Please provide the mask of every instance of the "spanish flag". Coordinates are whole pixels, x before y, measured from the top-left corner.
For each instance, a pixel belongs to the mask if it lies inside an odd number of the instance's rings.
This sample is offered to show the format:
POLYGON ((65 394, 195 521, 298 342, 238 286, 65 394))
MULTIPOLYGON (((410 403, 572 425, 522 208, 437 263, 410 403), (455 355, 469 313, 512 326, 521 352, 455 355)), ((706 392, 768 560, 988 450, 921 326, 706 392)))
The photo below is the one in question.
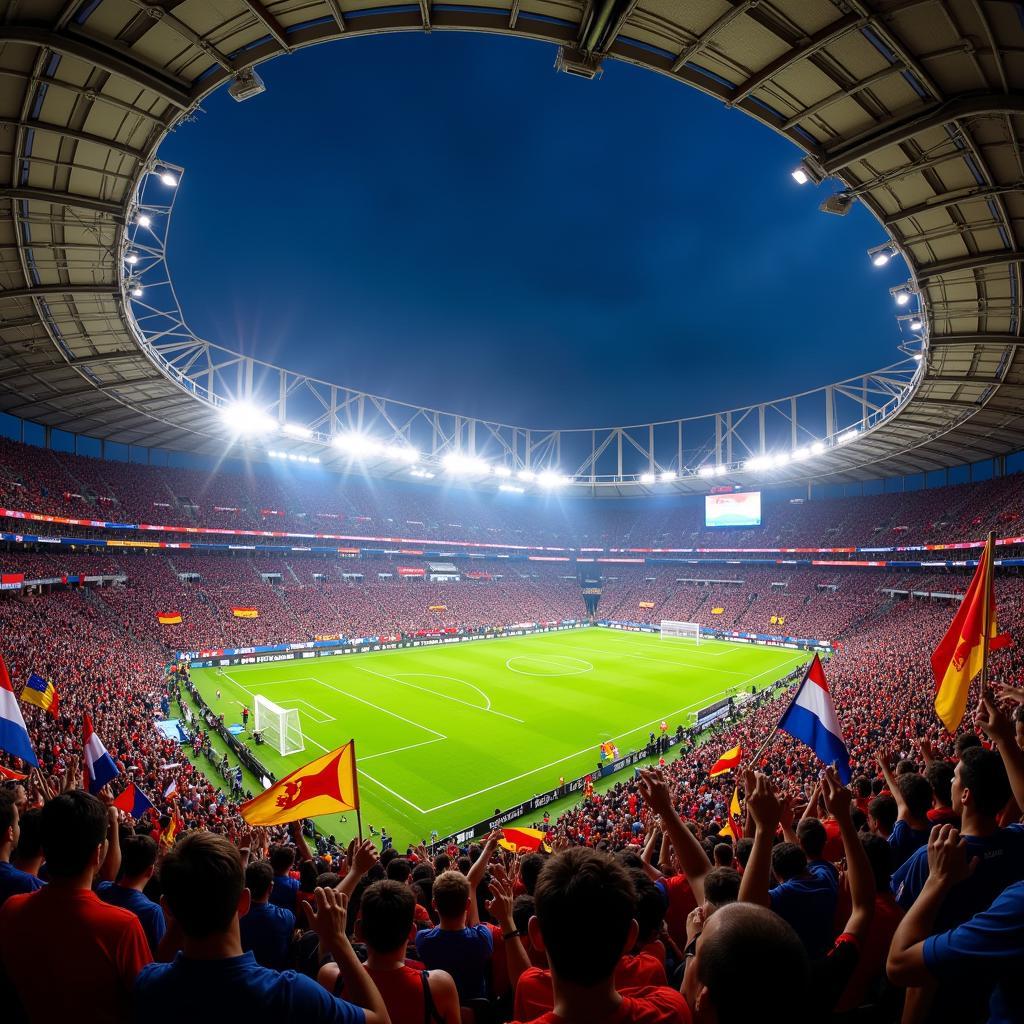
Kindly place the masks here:
POLYGON ((166 612, 157 612, 156 617, 159 623, 164 625, 179 624, 183 621, 180 612, 174 611, 168 611, 166 612))
POLYGON ((341 747, 320 757, 290 774, 251 800, 241 805, 239 809, 245 821, 252 826, 266 826, 283 824, 310 817, 356 809, 359 805, 354 739, 341 747))
POLYGON ((19 781, 25 779, 26 775, 0 765, 0 779, 15 781, 19 781))
POLYGON ((259 618, 259 610, 254 607, 232 607, 231 611, 234 617, 239 618, 259 618))
POLYGON ((742 835, 742 829, 739 823, 739 818, 741 813, 741 809, 738 797, 738 787, 736 787, 730 805, 726 825, 718 832, 719 836, 724 836, 729 835, 737 842, 742 835))
POLYGON ((503 828, 503 837, 498 841, 498 845, 511 852, 521 852, 525 851, 532 852, 539 850, 550 853, 552 848, 544 842, 546 833, 540 830, 529 828, 503 828))
POLYGON ((176 809, 172 809, 167 825, 160 833, 158 841, 161 847, 166 850, 174 846, 178 832, 182 829, 183 823, 178 814, 176 809))
POLYGON ((709 774, 711 778, 724 774, 732 770, 738 766, 741 760, 741 746, 737 745, 723 754, 712 767, 709 774))
POLYGON ((56 718, 58 713, 59 698, 54 685, 32 672, 20 694, 20 699, 22 703, 34 705, 48 712, 52 717, 56 718))
POLYGON ((999 635, 997 625, 994 581, 992 569, 994 539, 991 534, 977 566, 975 574, 949 629, 930 658, 936 686, 935 710, 948 732, 953 733, 959 727, 965 712, 970 684, 982 669, 984 645, 984 626, 987 607, 989 622, 989 652, 1010 646, 1010 638, 1007 634, 999 635))

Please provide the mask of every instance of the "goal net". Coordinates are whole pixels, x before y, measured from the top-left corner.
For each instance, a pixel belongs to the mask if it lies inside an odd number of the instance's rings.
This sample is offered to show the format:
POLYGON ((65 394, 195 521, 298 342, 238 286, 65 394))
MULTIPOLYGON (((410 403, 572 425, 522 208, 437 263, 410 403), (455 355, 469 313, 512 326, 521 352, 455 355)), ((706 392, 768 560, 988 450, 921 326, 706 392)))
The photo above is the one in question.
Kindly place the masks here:
POLYGON ((299 718, 298 708, 283 708, 259 694, 255 699, 254 708, 255 716, 254 729, 261 733, 266 743, 285 756, 300 752, 305 748, 299 718))
POLYGON ((662 620, 660 624, 660 635, 662 639, 684 639, 693 641, 697 644, 701 643, 700 625, 695 622, 685 622, 669 620, 662 620))

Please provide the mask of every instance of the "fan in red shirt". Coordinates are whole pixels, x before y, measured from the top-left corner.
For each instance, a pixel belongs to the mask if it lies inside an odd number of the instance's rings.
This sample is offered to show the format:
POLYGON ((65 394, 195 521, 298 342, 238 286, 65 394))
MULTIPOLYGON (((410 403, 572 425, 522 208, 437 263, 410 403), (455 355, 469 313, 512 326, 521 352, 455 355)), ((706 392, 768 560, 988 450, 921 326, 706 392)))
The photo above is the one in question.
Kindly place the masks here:
MULTIPOLYGON (((636 944, 638 927, 634 918, 635 888, 630 874, 609 855, 576 847, 553 857, 545 866, 535 887, 536 914, 528 925, 532 945, 546 950, 549 959, 553 1009, 532 1018, 536 1024, 558 1024, 565 1020, 599 1020, 608 1024, 684 1024, 691 1020, 687 1005, 677 991, 667 987, 628 988, 620 992, 614 975, 623 953, 636 944)), ((519 985, 537 969, 530 969, 520 980, 519 985)))
POLYGON ((62 794, 45 805, 41 820, 42 841, 50 882, 38 892, 11 897, 0 911, 0 987, 12 986, 28 1019, 39 1021, 87 1019, 101 1024, 126 1020, 129 1012, 129 994, 140 970, 153 959, 139 919, 132 912, 106 904, 92 891, 92 884, 107 856, 108 812, 100 800, 78 789, 62 794))

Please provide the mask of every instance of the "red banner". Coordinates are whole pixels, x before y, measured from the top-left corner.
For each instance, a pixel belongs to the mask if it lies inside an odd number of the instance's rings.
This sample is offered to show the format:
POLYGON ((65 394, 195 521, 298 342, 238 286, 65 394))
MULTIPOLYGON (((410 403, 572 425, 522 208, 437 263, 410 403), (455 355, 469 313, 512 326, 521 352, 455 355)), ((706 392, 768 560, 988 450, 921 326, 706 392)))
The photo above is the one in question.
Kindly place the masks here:
POLYGON ((425 569, 416 567, 405 567, 399 566, 397 568, 397 572, 400 577, 425 577, 425 569))

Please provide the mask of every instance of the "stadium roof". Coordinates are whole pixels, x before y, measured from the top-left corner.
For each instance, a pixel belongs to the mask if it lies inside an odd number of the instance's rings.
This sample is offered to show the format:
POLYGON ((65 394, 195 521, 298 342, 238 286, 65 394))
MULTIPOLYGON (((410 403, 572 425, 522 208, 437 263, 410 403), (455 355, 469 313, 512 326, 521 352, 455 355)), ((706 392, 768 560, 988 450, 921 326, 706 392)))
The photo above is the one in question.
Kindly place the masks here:
MULTIPOLYGON (((830 205, 840 213, 856 200, 870 208, 906 260, 925 328, 909 353, 922 355, 918 370, 893 387, 891 404, 864 401, 863 411, 879 411, 850 444, 831 446, 811 463, 780 467, 775 479, 832 478, 838 482, 925 471, 1004 454, 1024 448, 1024 353, 1021 346, 1021 262, 1024 257, 1024 26, 1018 5, 991 0, 468 0, 455 4, 382 0, 23 0, 9 9, 0 37, 0 409, 53 427, 133 445, 223 453, 225 436, 213 392, 203 393, 195 366, 204 365, 208 386, 227 368, 237 373, 236 398, 252 385, 253 364, 220 348, 190 349, 175 362, 144 337, 123 264, 144 181, 162 137, 210 92, 262 61, 322 41, 393 31, 464 30, 520 36, 556 44, 560 69, 589 77, 608 59, 624 60, 691 85, 762 122, 803 148, 810 179, 835 178, 844 190, 830 205)), ((651 471, 673 464, 642 445, 645 426, 611 435, 621 454, 607 480, 613 493, 641 493, 647 485, 623 472, 623 438, 648 459, 651 471)), ((765 419, 765 407, 753 407, 742 417, 721 413, 711 457, 723 461, 738 418, 765 419)), ((381 400, 336 388, 346 408, 382 407, 381 400)), ((339 427, 333 404, 314 427, 329 436, 339 427)), ((304 381, 281 370, 278 383, 281 398, 304 381)), ((759 441, 742 443, 744 454, 766 450, 762 425, 759 441)), ((436 429, 434 435, 464 444, 464 421, 457 434, 436 429)), ((411 436, 401 423, 384 416, 395 437, 411 436)), ((679 476, 676 489, 697 489, 696 478, 679 476)), ((404 422, 430 418, 425 408, 404 422)), ((681 420, 678 471, 683 470, 681 420)), ((270 412, 284 420, 283 403, 270 412)))

